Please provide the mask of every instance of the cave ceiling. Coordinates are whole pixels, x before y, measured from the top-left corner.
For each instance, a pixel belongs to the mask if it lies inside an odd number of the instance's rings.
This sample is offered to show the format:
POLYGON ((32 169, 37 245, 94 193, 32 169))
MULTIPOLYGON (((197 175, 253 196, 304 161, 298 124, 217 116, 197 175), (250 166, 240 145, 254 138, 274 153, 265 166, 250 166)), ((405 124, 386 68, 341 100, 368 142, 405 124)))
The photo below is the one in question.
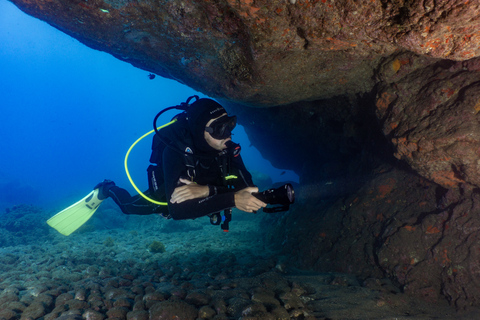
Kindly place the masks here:
MULTIPOLYGON (((289 106, 289 110, 276 108, 283 119, 296 118, 296 124, 288 126, 290 141, 284 138, 284 145, 295 147, 295 141, 304 141, 313 136, 317 137, 317 156, 326 151, 340 155, 345 153, 331 145, 339 134, 347 139, 361 136, 365 123, 361 124, 351 116, 360 114, 355 98, 366 94, 372 97, 371 104, 375 118, 366 121, 375 121, 392 147, 392 155, 405 162, 423 176, 447 188, 465 184, 480 187, 480 137, 477 114, 480 110, 480 93, 478 89, 480 44, 480 2, 464 0, 409 0, 391 1, 383 0, 357 1, 353 0, 281 1, 249 0, 210 1, 176 0, 171 1, 155 0, 10 0, 23 11, 48 23, 92 48, 104 51, 137 67, 167 78, 174 79, 223 102, 256 107, 289 106), (330 99, 343 96, 352 103, 351 112, 340 119, 329 109, 327 118, 306 102, 330 99), (294 127, 301 123, 319 129, 300 132, 294 127), (307 110, 299 117, 292 108, 307 110)), ((251 132, 275 120, 278 128, 258 140, 274 139, 287 129, 286 124, 280 126, 282 119, 272 120, 273 114, 261 116, 252 111, 248 120, 243 122, 251 132)), ((303 161, 293 159, 290 163, 279 161, 292 156, 291 147, 276 162, 302 174, 303 161)), ((278 154, 281 147, 271 150, 269 154, 278 154)), ((305 154, 299 149, 295 154, 305 158, 305 154)))
MULTIPOLYGON (((462 61, 474 58, 480 55, 479 6, 477 1, 454 0, 438 1, 392 1, 380 0, 364 1, 344 0, 290 1, 234 0, 227 1, 91 0, 12 0, 20 9, 33 16, 37 17, 95 49, 104 51, 139 68, 176 80, 213 97, 256 106, 274 106, 306 100, 318 100, 346 94, 371 91, 376 83, 375 73, 384 59, 401 51, 406 51, 434 59, 462 61)), ((390 67, 397 71, 411 61, 397 60, 390 67)))

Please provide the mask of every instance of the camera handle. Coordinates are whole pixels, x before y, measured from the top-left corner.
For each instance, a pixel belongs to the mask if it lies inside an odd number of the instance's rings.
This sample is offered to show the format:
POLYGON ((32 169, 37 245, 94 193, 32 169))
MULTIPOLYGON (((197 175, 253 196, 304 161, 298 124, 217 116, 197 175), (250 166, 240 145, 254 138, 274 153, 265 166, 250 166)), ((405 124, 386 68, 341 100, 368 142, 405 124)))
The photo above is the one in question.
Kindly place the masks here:
POLYGON ((226 209, 223 216, 218 212, 209 215, 210 219, 210 223, 213 225, 220 225, 222 229, 225 233, 229 231, 229 222, 231 221, 232 217, 232 209, 226 209))
POLYGON ((232 209, 227 209, 223 211, 225 212, 224 213, 223 222, 221 225, 222 230, 225 232, 229 232, 229 222, 231 221, 232 215, 232 209))
POLYGON ((266 213, 275 213, 279 212, 288 211, 289 209, 289 205, 285 205, 281 206, 271 207, 266 207, 261 210, 266 213))

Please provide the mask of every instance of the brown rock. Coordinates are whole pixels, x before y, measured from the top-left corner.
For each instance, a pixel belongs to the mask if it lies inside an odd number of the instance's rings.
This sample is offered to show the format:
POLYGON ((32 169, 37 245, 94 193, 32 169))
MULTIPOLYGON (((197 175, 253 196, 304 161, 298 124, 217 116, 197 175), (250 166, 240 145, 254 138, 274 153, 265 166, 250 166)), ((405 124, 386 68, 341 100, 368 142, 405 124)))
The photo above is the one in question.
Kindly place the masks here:
POLYGON ((279 307, 275 307, 271 312, 275 319, 280 320, 289 320, 290 318, 290 316, 288 312, 284 307, 280 306, 279 307))
POLYGON ((27 306, 23 303, 19 301, 11 301, 13 302, 8 302, 2 305, 2 309, 8 309, 12 310, 16 312, 23 312, 26 308, 27 306))
POLYGON ((236 297, 235 297, 228 300, 227 310, 227 314, 236 318, 240 317, 241 316, 243 311, 249 307, 252 303, 248 298, 236 297))
POLYGON ((146 308, 145 303, 142 301, 136 301, 133 306, 132 310, 134 311, 138 311, 145 310, 146 308))
POLYGON ((131 299, 124 298, 120 298, 116 300, 115 300, 113 305, 116 307, 124 307, 128 309, 130 309, 132 307, 133 303, 131 299))
POLYGON ((209 319, 213 318, 216 314, 215 310, 208 306, 204 306, 199 309, 198 318, 203 319, 209 319))
POLYGON ((154 291, 146 294, 143 297, 144 304, 147 309, 148 309, 152 306, 159 301, 163 301, 166 299, 164 294, 159 292, 154 291))
POLYGON ((242 318, 245 317, 257 317, 264 316, 267 311, 265 306, 262 304, 257 302, 257 303, 254 302, 244 307, 241 312, 242 318))
POLYGON ((74 296, 72 294, 68 293, 61 293, 55 300, 55 307, 57 307, 65 304, 67 301, 75 299, 74 298, 74 296))
POLYGON ((110 308, 106 313, 109 319, 110 318, 115 318, 122 319, 126 319, 127 315, 127 314, 129 311, 127 308, 123 307, 112 307, 114 308, 110 308))
POLYGON ((51 312, 43 317, 45 318, 43 319, 48 320, 54 320, 59 318, 60 313, 56 312, 51 312))
POLYGON ((4 293, 1 295, 0 296, 0 306, 5 304, 9 302, 15 301, 19 301, 20 300, 17 294, 12 292, 7 292, 9 293, 4 293))
POLYGON ((298 296, 292 293, 285 293, 280 296, 280 300, 281 300, 285 309, 287 310, 304 308, 304 304, 303 303, 298 296))
POLYGON ((133 286, 131 289, 131 290, 133 293, 142 295, 145 294, 144 288, 142 286, 138 285, 137 286, 133 286))
POLYGON ((82 316, 84 319, 93 320, 101 320, 105 319, 105 315, 97 311, 93 310, 86 310, 82 315, 82 316))
POLYGON ((88 298, 88 303, 90 304, 91 308, 98 311, 104 309, 106 305, 105 304, 104 300, 99 296, 95 295, 90 295, 88 298))
POLYGON ((30 305, 23 311, 22 316, 24 318, 38 319, 45 315, 46 313, 45 307, 40 303, 33 303, 30 305))
POLYGON ((263 293, 254 293, 252 296, 251 300, 255 302, 258 302, 262 304, 268 308, 268 309, 272 309, 276 307, 280 306, 280 302, 277 300, 273 294, 263 293))
POLYGON ((154 291, 156 292, 151 292, 144 295, 143 298, 144 301, 148 301, 152 300, 157 301, 163 301, 165 300, 165 296, 163 293, 154 291))
POLYGON ((11 310, 10 310, 5 309, 0 311, 0 319, 9 320, 16 320, 18 316, 18 315, 15 311, 11 310))
POLYGON ((176 287, 171 291, 171 295, 180 299, 185 299, 188 293, 185 289, 181 289, 181 288, 176 287))
POLYGON ((106 299, 113 300, 123 297, 129 297, 130 294, 125 289, 121 288, 110 288, 110 289, 106 291, 105 296, 106 299))
POLYGON ((150 315, 150 320, 168 320, 177 318, 184 320, 195 320, 198 315, 198 310, 194 307, 190 305, 183 301, 164 301, 162 302, 158 302, 151 307, 149 311, 150 315))
POLYGON ((67 305, 70 310, 81 310, 85 309, 89 307, 89 305, 86 301, 82 301, 75 299, 70 299, 72 300, 65 301, 65 303, 63 304, 67 305))
POLYGON ((79 300, 84 301, 86 300, 87 296, 86 290, 84 288, 80 288, 75 291, 75 299, 79 300))
POLYGON ((52 319, 61 320, 83 320, 82 316, 80 314, 71 312, 64 312, 66 313, 62 313, 59 317, 52 319))
POLYGON ((43 293, 39 295, 34 299, 34 302, 40 303, 46 307, 48 309, 50 309, 54 304, 54 298, 50 295, 43 293))
POLYGON ((185 297, 185 301, 190 304, 197 306, 201 306, 208 305, 211 299, 209 295, 205 293, 200 291, 195 291, 197 292, 191 292, 185 297))
POLYGON ((218 298, 213 300, 212 304, 217 314, 225 314, 227 311, 227 306, 226 301, 220 298, 218 298))
POLYGON ((149 318, 149 314, 147 311, 143 310, 136 310, 127 313, 127 320, 148 320, 149 318))

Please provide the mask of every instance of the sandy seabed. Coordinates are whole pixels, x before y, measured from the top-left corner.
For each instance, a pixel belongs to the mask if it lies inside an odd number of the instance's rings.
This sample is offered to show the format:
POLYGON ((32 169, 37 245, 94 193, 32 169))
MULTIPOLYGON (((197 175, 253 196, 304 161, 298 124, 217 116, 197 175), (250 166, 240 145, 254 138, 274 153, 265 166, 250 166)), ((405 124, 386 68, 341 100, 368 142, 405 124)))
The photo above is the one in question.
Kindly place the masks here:
POLYGON ((361 283, 352 275, 335 273, 311 273, 297 269, 294 261, 267 248, 260 227, 261 217, 232 221, 227 234, 218 227, 210 225, 207 218, 186 222, 168 221, 156 216, 126 218, 123 228, 97 228, 93 225, 87 225, 68 237, 62 236, 53 229, 47 238, 34 243, 0 248, 0 319, 131 319, 181 319, 393 319, 480 319, 480 311, 458 312, 445 304, 435 305, 404 295, 383 279, 370 279, 361 283), (152 253, 148 246, 157 240, 165 245, 165 252, 152 253))

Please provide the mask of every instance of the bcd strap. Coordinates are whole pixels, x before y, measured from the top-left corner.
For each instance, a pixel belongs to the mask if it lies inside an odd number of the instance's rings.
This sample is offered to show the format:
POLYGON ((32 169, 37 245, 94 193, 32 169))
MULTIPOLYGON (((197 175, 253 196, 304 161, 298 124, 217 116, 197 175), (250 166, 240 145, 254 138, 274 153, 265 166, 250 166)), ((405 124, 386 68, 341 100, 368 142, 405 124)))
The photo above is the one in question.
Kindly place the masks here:
POLYGON ((188 147, 185 149, 184 158, 184 159, 187 170, 188 177, 189 177, 191 181, 193 181, 196 175, 196 170, 195 172, 196 165, 196 161, 194 156, 191 150, 192 149, 188 147))

